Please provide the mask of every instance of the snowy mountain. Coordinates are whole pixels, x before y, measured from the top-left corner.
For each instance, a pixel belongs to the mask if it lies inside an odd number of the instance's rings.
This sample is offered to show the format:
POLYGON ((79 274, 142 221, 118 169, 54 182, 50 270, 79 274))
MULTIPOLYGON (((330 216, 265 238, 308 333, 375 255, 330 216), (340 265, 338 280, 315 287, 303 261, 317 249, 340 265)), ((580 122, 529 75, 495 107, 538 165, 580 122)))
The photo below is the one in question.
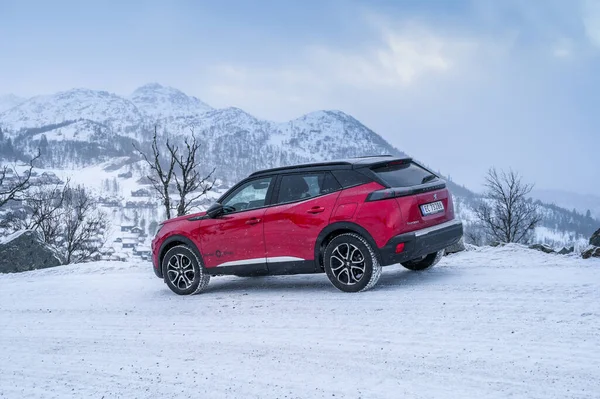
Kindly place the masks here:
MULTIPOLYGON (((316 111, 282 124, 259 119, 236 107, 215 109, 198 99, 175 89, 154 83, 140 87, 127 97, 103 91, 75 89, 46 96, 34 97, 0 113, 0 126, 4 137, 12 140, 0 146, 0 158, 26 157, 41 147, 40 172, 50 171, 64 179, 71 178, 73 182, 80 182, 96 189, 112 207, 111 212, 118 224, 159 221, 162 216, 154 198, 137 198, 132 194, 147 188, 142 177, 145 173, 144 166, 131 143, 147 151, 156 125, 160 135, 170 135, 176 142, 193 131, 201 144, 203 164, 206 173, 214 167, 222 190, 256 170, 284 165, 329 159, 379 154, 404 155, 400 151, 353 117, 340 111, 316 111)), ((538 230, 537 240, 557 246, 583 242, 597 227, 597 222, 556 206, 543 205, 544 222, 538 230)), ((449 186, 456 199, 458 213, 468 226, 476 227, 473 210, 478 200, 478 196, 464 187, 449 181, 449 186)))
POLYGON ((582 214, 586 214, 589 209, 591 215, 600 221, 600 197, 592 195, 585 195, 562 190, 541 189, 537 189, 532 192, 533 197, 547 203, 553 204, 568 209, 575 209, 582 214))
POLYGON ((185 116, 196 116, 212 110, 210 106, 195 97, 188 96, 179 90, 169 87, 165 87, 156 83, 151 83, 143 86, 135 90, 129 99, 146 117, 157 120, 166 118, 170 119, 185 116))
POLYGON ((27 99, 23 98, 17 96, 13 94, 9 94, 5 95, 0 95, 0 112, 3 112, 20 104, 26 100, 27 99))
POLYGON ((0 127, 6 132, 12 132, 13 136, 28 128, 39 128, 45 126, 84 119, 104 124, 116 132, 124 132, 126 128, 139 125, 142 121, 143 116, 134 104, 126 99, 111 93, 86 89, 74 89, 54 94, 34 97, 0 114, 0 127))

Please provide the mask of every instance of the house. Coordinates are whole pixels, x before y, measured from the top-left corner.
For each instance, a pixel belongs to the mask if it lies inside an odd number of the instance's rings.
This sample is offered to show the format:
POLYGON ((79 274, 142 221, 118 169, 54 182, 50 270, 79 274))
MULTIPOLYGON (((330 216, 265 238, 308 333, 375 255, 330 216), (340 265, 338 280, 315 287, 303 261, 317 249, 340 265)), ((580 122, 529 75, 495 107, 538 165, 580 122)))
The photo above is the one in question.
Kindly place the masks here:
POLYGON ((131 195, 134 197, 147 197, 151 195, 150 191, 146 189, 141 189, 133 191, 132 190, 131 195))
POLYGON ((122 248, 131 248, 133 249, 137 243, 137 240, 134 238, 129 238, 127 237, 122 240, 122 248))
POLYGON ((135 226, 136 225, 131 225, 123 224, 125 225, 121 225, 121 232, 131 232, 131 231, 135 226))
POLYGON ((118 177, 121 178, 131 178, 133 175, 131 171, 124 173, 122 173, 118 174, 118 177))

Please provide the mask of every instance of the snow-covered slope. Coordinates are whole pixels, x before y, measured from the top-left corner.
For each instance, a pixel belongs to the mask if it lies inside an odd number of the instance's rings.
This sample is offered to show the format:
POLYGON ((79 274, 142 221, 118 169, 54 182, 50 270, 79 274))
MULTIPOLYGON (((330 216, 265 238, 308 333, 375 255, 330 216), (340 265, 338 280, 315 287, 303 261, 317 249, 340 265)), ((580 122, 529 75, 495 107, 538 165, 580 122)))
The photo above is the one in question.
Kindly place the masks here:
POLYGON ((533 197, 542 201, 568 209, 575 209, 580 213, 585 215, 589 209, 592 216, 599 220, 600 220, 600 197, 592 195, 585 195, 562 190, 537 189, 532 192, 533 197))
POLYGON ((177 297, 154 275, 148 262, 138 264, 103 262, 62 267, 0 277, 0 398, 339 398, 494 398, 597 399, 600 385, 599 329, 600 321, 600 261, 544 254, 514 246, 451 255, 430 271, 416 273, 394 266, 385 269, 378 285, 371 291, 355 295, 339 293, 323 275, 253 278, 213 277, 206 292, 192 297, 177 297))
POLYGON ((151 119, 157 120, 167 118, 173 118, 185 116, 193 116, 202 114, 213 109, 210 106, 195 97, 189 96, 179 90, 170 87, 166 87, 156 83, 151 83, 136 89, 130 97, 130 99, 145 116, 151 119))
POLYGON ((13 94, 7 94, 5 95, 0 95, 0 113, 5 111, 18 105, 25 101, 27 99, 19 97, 13 94))
POLYGON ((82 119, 86 119, 107 124, 117 131, 122 131, 127 127, 135 126, 142 122, 142 116, 134 104, 123 98, 105 91, 97 91, 86 89, 74 89, 54 94, 34 97, 15 107, 0 114, 0 126, 5 130, 15 132, 25 128, 38 128, 43 126, 82 119))

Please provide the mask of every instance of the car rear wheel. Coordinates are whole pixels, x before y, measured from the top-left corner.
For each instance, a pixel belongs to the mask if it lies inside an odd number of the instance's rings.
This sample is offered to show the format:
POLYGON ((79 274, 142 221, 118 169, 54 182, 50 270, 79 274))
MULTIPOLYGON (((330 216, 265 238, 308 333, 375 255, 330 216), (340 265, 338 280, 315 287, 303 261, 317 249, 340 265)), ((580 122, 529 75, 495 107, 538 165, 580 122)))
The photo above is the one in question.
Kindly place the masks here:
POLYGON ((331 283, 340 290, 346 292, 357 292, 367 290, 375 286, 381 276, 382 268, 373 249, 363 237, 354 233, 346 233, 333 238, 326 248, 324 254, 324 265, 326 273, 331 283))
POLYGON ((401 263, 404 267, 410 270, 416 271, 420 271, 429 269, 436 265, 441 259, 445 251, 443 250, 424 256, 420 258, 401 263))
POLYGON ((202 264, 197 255, 187 245, 178 245, 168 250, 163 258, 163 273, 166 284, 173 292, 179 295, 191 295, 196 294, 205 289, 208 284, 211 276, 204 272, 202 264))

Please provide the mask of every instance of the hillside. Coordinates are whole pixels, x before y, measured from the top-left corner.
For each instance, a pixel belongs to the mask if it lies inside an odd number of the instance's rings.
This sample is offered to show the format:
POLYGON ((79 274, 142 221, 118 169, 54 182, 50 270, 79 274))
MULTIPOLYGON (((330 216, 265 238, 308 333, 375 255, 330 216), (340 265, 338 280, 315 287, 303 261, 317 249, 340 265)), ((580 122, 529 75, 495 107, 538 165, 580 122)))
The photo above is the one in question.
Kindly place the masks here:
POLYGON ((396 266, 386 267, 377 287, 367 293, 352 295, 337 292, 324 274, 258 278, 213 277, 205 293, 190 297, 176 297, 151 271, 148 263, 99 262, 0 276, 0 319, 3 323, 0 338, 0 398, 46 397, 51 398, 266 398, 389 398, 398 396, 410 398, 596 398, 600 384, 599 334, 600 312, 600 260, 548 255, 514 246, 490 248, 448 256, 431 270, 417 274, 396 266))
MULTIPOLYGON (((216 167, 217 189, 200 206, 208 205, 220 192, 257 169, 328 159, 380 154, 403 155, 402 151, 392 146, 376 133, 351 116, 335 110, 313 112, 285 123, 277 123, 259 119, 238 108, 217 109, 179 90, 154 83, 140 87, 128 96, 80 88, 14 102, 14 106, 0 113, 0 159, 26 158, 39 148, 43 151, 36 170, 39 175, 45 172, 55 174, 59 179, 82 183, 96 190, 113 221, 114 227, 112 257, 127 258, 134 252, 147 252, 148 242, 153 232, 150 226, 162 220, 163 215, 144 180, 145 168, 133 148, 133 143, 148 151, 155 126, 161 138, 168 135, 177 142, 193 131, 201 143, 204 173, 216 167), (124 237, 136 242, 135 249, 123 248, 124 237), (143 232, 138 236, 129 237, 132 224, 143 232)), ((599 223, 556 206, 543 206, 544 222, 537 232, 537 240, 559 247, 576 243, 581 246, 599 223)), ((456 199, 458 213, 468 226, 473 226, 473 209, 479 200, 475 194, 454 182, 448 184, 456 199)))

